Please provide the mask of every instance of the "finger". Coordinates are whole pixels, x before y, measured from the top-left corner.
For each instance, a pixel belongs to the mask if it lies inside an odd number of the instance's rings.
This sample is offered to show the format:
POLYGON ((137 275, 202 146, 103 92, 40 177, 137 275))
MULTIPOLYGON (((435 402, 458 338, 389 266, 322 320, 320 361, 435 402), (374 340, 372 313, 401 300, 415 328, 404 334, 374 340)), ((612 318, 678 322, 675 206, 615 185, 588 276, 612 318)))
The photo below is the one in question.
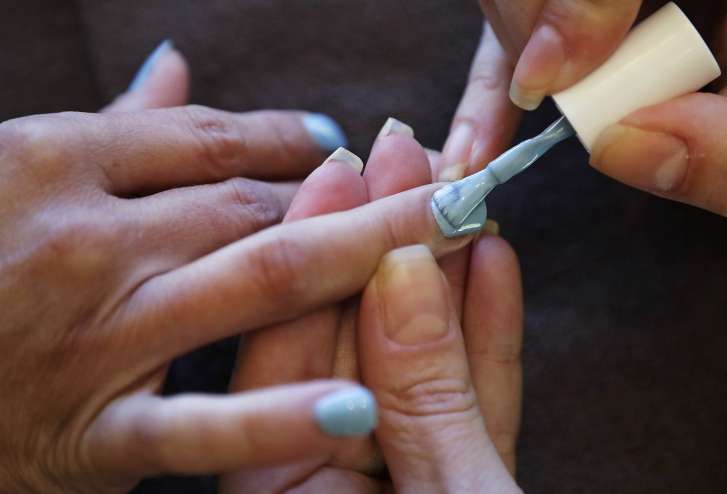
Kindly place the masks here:
POLYGON ((96 468, 114 475, 143 476, 164 473, 197 474, 222 472, 238 468, 277 464, 319 456, 325 457, 352 438, 364 437, 374 429, 377 418, 377 407, 372 395, 363 388, 338 381, 321 381, 312 383, 282 386, 259 391, 221 397, 198 395, 183 395, 167 398, 150 395, 140 395, 120 400, 106 409, 91 427, 87 437, 87 450, 96 468))
POLYGON ((360 317, 359 345, 363 382, 367 383, 379 402, 380 422, 376 432, 397 492, 473 492, 487 485, 497 486, 492 492, 515 492, 515 486, 487 436, 470 378, 461 331, 453 310, 445 280, 429 250, 424 245, 400 248, 386 255, 364 292, 360 317))
POLYGON ((438 172, 438 180, 445 181, 457 180, 468 174, 481 169, 503 151, 512 138, 518 122, 520 113, 508 98, 508 83, 512 76, 512 65, 490 26, 486 23, 479 48, 474 60, 465 92, 454 117, 450 134, 444 147, 441 160, 441 166, 438 172))
POLYGON ((170 270, 281 221, 288 209, 300 184, 292 182, 265 182, 240 178, 235 178, 214 184, 186 187, 169 190, 131 201, 130 207, 132 220, 136 225, 137 231, 146 232, 138 246, 139 259, 154 259, 155 269, 161 272, 170 270))
POLYGON ((65 162, 77 164, 81 173, 89 175, 111 193, 123 196, 142 194, 180 186, 210 183, 240 176, 261 179, 294 179, 305 175, 324 158, 315 136, 321 132, 321 119, 333 122, 325 117, 299 112, 277 111, 262 111, 236 114, 194 106, 129 113, 99 114, 68 113, 24 118, 13 122, 15 132, 24 132, 35 146, 51 151, 63 150, 65 162))
POLYGON ((590 163, 600 171, 624 183, 660 196, 694 205, 727 217, 727 141, 723 138, 727 130, 727 98, 719 95, 696 93, 638 111, 603 132, 594 146, 590 163))
POLYGON ((486 233, 473 243, 469 270, 463 326, 467 355, 479 405, 483 415, 488 433, 505 465, 514 475, 516 446, 520 423, 522 384, 522 369, 520 357, 522 347, 523 315, 521 278, 516 255, 507 243, 499 237, 486 233))
MULTIPOLYGON (((328 307, 294 320, 263 329, 250 335, 240 347, 236 369, 231 384, 231 390, 243 390, 326 377, 330 376, 334 357, 335 336, 334 331, 340 315, 338 310, 328 307)), ((338 152, 307 178, 301 187, 285 219, 288 222, 355 207, 366 203, 368 198, 365 183, 360 174, 362 164, 354 154, 338 152)))
POLYGON ((176 50, 170 40, 166 40, 154 50, 139 70, 129 89, 101 111, 108 112, 129 112, 155 108, 165 108, 187 104, 189 89, 189 69, 186 61, 180 52, 176 50))
POLYGON ((150 354, 162 359, 239 332, 288 319, 330 303, 342 300, 360 291, 373 273, 382 255, 399 246, 425 242, 440 256, 467 245, 469 238, 443 239, 430 210, 431 195, 440 186, 432 185, 401 193, 349 211, 311 218, 269 228, 178 269, 151 279, 141 286, 126 303, 136 309, 127 324, 144 334, 150 354))
POLYGON ((546 95, 565 89, 578 81, 604 62, 621 43, 635 20, 642 0, 597 1, 589 0, 547 0, 541 10, 533 9, 523 11, 520 16, 527 18, 534 14, 537 20, 515 68, 510 91, 511 100, 522 109, 532 110, 538 107, 546 95))

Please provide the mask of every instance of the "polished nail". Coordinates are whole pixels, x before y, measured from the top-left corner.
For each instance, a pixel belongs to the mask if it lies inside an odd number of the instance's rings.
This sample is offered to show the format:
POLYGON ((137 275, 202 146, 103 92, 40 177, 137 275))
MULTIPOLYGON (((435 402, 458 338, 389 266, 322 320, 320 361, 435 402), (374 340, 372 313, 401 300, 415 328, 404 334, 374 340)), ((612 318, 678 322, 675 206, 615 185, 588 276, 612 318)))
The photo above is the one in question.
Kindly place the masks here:
POLYGON ((443 276, 430 250, 426 246, 418 245, 395 250, 385 256, 377 276, 376 285, 384 307, 384 330, 388 338, 397 343, 405 345, 416 345, 436 341, 445 336, 449 330, 449 300, 443 276))
POLYGON ((368 435, 375 428, 378 420, 377 402, 371 392, 361 386, 357 386, 338 391, 319 399, 314 410, 316 420, 320 428, 325 434, 335 437, 352 437, 368 435))
POLYGON ((392 135, 401 135, 410 137, 414 137, 414 132, 413 128, 406 124, 390 116, 386 121, 382 128, 377 136, 377 140, 378 139, 392 135))
POLYGON ((515 105, 525 110, 533 110, 539 107, 546 95, 557 80, 566 62, 565 50, 562 37, 555 28, 548 25, 541 25, 533 34, 527 44, 516 66, 510 88, 510 98, 515 105))
POLYGON ((139 89, 146 82, 153 72, 159 60, 174 47, 173 43, 169 38, 160 44, 148 57, 138 71, 129 87, 129 91, 134 91, 139 89))
POLYGON ((594 145, 591 157, 591 166, 618 180, 636 187, 656 192, 667 193, 676 190, 686 178, 689 161, 688 147, 684 141, 670 134, 645 130, 620 124, 615 124, 606 129, 599 137, 594 145))
POLYGON ((463 178, 465 172, 470 162, 471 154, 474 142, 475 134, 473 126, 466 122, 461 122, 456 124, 445 145, 442 155, 443 168, 439 171, 438 181, 454 181, 463 178))
POLYGON ((343 147, 340 147, 335 151, 325 160, 323 164, 326 164, 332 161, 340 161, 348 164, 358 171, 360 173, 363 169, 363 163, 361 159, 355 154, 343 147))
POLYGON ((348 143, 347 137, 338 123, 330 117, 326 115, 317 113, 307 113, 303 118, 303 124, 307 131, 319 147, 326 152, 330 152, 335 150, 340 147, 346 147, 348 143))

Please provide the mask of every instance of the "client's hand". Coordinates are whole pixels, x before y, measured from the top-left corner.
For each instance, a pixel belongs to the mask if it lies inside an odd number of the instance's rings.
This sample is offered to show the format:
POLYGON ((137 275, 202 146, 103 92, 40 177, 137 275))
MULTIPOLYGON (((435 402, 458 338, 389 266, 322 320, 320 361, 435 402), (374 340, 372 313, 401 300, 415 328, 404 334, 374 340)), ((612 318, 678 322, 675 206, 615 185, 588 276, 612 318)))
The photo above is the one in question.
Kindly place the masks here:
POLYGON ((0 123, 0 228, 0 306, 4 308, 0 329, 0 492, 125 492, 145 474, 213 472, 328 455, 346 441, 329 437, 332 423, 350 425, 349 431, 368 432, 371 408, 350 410, 331 396, 346 388, 361 396, 361 389, 335 380, 220 397, 192 395, 161 398, 157 394, 171 359, 211 341, 297 316, 361 292, 384 254, 400 246, 424 242, 440 255, 462 246, 465 241, 447 241, 441 238, 427 206, 435 187, 425 187, 348 212, 305 220, 246 236, 281 219, 298 185, 276 181, 302 175, 319 159, 320 151, 297 113, 265 112, 237 115, 195 107, 129 113, 117 105, 116 112, 103 115, 73 113, 31 117, 0 123), (315 414, 317 401, 328 398, 319 408, 330 414, 315 414))
MULTIPOLYGON (((519 422, 520 382, 519 352, 522 323, 519 277, 515 256, 503 241, 489 235, 477 241, 468 274, 468 256, 450 256, 445 261, 448 276, 455 285, 452 295, 455 314, 464 318, 469 350, 473 360, 473 371, 478 377, 477 394, 497 448, 508 465, 514 466, 514 450, 519 422), (498 292, 488 293, 493 285, 500 285, 498 292)), ((351 300, 344 304, 331 305, 307 316, 256 332, 248 337, 242 346, 233 383, 234 391, 331 376, 360 379, 356 340, 362 338, 363 327, 357 323, 358 300, 351 300)), ((375 144, 363 178, 351 172, 353 168, 340 161, 331 161, 319 169, 303 184, 290 209, 286 221, 352 206, 369 198, 374 199, 429 180, 430 170, 424 151, 401 125, 388 125, 375 144)), ((320 492, 340 486, 336 482, 363 482, 367 474, 374 474, 382 468, 380 454, 372 441, 362 441, 328 454, 274 468, 242 471, 222 479, 223 493, 276 492, 286 488, 315 486, 320 492)), ((378 489, 376 482, 366 480, 365 485, 378 489)), ((402 290, 401 297, 407 296, 407 290, 402 290)), ((409 213, 403 210, 398 213, 404 216, 409 213)))

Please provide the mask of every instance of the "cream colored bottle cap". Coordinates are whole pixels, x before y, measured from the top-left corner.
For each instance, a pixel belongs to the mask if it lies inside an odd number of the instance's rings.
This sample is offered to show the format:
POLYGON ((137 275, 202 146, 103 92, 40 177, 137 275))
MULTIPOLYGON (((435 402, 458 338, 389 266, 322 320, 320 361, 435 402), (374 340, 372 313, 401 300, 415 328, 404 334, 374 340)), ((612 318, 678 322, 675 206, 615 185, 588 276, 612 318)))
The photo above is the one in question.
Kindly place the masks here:
POLYGON ((691 22, 674 2, 668 4, 634 28, 614 54, 601 66, 574 86, 552 96, 555 103, 574 128, 580 140, 589 152, 601 132, 608 126, 617 122, 635 110, 671 99, 700 89, 721 75, 721 70, 711 51, 691 22))

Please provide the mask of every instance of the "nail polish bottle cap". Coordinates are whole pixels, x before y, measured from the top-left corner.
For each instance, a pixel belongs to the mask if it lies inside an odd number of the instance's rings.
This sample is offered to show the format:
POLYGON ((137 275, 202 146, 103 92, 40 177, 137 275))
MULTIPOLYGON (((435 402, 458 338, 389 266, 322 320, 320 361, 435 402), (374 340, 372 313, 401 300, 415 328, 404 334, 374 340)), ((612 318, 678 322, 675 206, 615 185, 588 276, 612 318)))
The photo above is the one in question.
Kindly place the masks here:
POLYGON ((552 96, 555 103, 574 128, 583 144, 589 152, 601 132, 608 126, 617 122, 635 110, 663 102, 700 89, 721 75, 719 66, 709 48, 691 22, 678 6, 671 2, 633 29, 613 55, 601 66, 574 86, 552 96))

